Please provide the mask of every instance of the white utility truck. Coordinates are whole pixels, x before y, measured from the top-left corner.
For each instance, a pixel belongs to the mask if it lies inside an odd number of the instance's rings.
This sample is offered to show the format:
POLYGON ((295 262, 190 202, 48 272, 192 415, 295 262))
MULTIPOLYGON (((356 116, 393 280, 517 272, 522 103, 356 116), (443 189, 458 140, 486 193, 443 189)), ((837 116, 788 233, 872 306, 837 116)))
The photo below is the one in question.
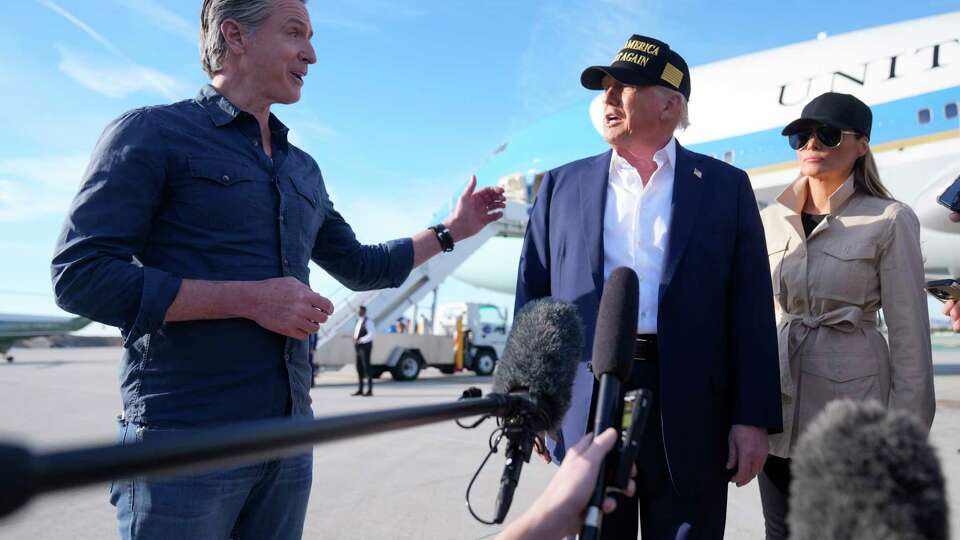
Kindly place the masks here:
MULTIPOLYGON (((450 374, 468 369, 479 375, 491 375, 503 352, 508 332, 508 311, 491 304, 473 303, 456 303, 437 306, 436 315, 431 328, 418 328, 424 333, 387 333, 385 328, 377 327, 373 343, 371 361, 374 376, 378 377, 388 370, 397 381, 407 381, 416 379, 423 368, 436 367, 444 373, 450 374)), ((353 363, 355 358, 352 336, 338 335, 317 349, 315 360, 320 366, 333 366, 353 363)))

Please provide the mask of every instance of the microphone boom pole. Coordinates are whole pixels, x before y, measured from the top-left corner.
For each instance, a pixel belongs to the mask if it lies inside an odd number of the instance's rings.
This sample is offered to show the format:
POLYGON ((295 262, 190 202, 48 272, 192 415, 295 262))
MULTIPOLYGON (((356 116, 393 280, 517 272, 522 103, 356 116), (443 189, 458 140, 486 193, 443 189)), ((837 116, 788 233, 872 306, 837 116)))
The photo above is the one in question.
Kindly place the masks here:
POLYGON ((274 419, 241 423, 210 429, 185 430, 171 438, 120 445, 99 446, 36 454, 23 447, 0 443, 0 467, 5 480, 0 486, 0 517, 10 513, 27 503, 35 495, 123 478, 165 476, 260 462, 307 451, 312 445, 479 415, 511 416, 526 413, 532 404, 525 394, 491 394, 485 397, 462 399, 455 402, 380 411, 305 419, 274 419))

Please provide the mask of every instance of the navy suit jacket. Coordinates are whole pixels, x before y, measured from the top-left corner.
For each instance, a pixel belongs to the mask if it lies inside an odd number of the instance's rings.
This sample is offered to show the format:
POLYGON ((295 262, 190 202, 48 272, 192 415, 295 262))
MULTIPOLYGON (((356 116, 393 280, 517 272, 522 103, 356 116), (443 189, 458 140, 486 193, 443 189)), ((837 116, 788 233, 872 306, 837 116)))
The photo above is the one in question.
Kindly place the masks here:
MULTIPOLYGON (((672 213, 666 258, 659 292, 658 341, 661 383, 660 400, 668 464, 676 489, 690 494, 708 478, 725 476, 728 432, 732 424, 759 426, 774 434, 782 430, 778 356, 774 308, 765 240, 758 208, 747 174, 721 161, 687 150, 677 143, 672 213)), ((530 216, 519 267, 515 309, 534 299, 549 296, 576 305, 584 325, 584 361, 590 361, 594 331, 604 282, 603 227, 611 151, 553 169, 544 176, 530 216)), ((564 436, 568 447, 577 441, 586 428, 564 422, 564 436)), ((589 391, 581 385, 575 389, 574 407, 589 401, 575 394, 589 391)))

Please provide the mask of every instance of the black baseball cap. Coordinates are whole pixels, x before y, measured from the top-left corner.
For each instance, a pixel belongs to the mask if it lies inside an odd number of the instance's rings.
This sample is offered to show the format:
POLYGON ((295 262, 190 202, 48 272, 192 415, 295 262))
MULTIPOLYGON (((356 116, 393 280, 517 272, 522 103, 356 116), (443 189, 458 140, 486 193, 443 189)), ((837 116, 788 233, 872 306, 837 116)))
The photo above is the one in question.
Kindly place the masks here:
POLYGON ((870 138, 872 123, 872 113, 869 107, 853 95, 833 92, 827 92, 815 98, 803 108, 800 117, 787 125, 782 131, 782 135, 788 136, 815 125, 825 125, 845 130, 851 130, 870 138))
POLYGON ((623 48, 618 52, 610 66, 591 66, 584 70, 581 76, 581 85, 592 90, 601 90, 603 77, 608 75, 623 84, 639 86, 659 85, 680 92, 689 101, 691 91, 690 74, 687 64, 681 56, 670 48, 668 44, 653 38, 633 34, 627 41, 623 48))

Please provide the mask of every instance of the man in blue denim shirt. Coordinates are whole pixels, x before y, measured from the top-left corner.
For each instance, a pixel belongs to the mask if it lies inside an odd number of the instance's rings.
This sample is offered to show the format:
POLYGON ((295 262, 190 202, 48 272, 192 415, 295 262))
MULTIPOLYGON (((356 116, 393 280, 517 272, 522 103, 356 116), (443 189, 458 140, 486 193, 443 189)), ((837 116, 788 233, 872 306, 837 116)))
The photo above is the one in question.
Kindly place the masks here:
MULTIPOLYGON (((163 437, 164 432, 264 418, 311 415, 307 340, 334 310, 331 302, 309 289, 308 263, 311 259, 344 284, 356 290, 399 286, 415 266, 442 251, 440 244, 469 237, 500 216, 504 203, 501 189, 476 190, 473 178, 444 227, 380 245, 362 245, 332 203, 315 160, 287 141, 287 129, 270 111, 271 104, 297 102, 309 64, 315 63, 310 20, 302 0, 205 0, 202 9, 201 58, 211 81, 193 100, 129 111, 107 127, 98 144, 63 229, 51 267, 57 303, 66 310, 121 328, 125 340, 120 379, 124 412, 120 436, 123 442, 163 437)), ((122 538, 300 538, 312 478, 310 454, 259 465, 169 481, 117 481, 112 490, 122 538)))

